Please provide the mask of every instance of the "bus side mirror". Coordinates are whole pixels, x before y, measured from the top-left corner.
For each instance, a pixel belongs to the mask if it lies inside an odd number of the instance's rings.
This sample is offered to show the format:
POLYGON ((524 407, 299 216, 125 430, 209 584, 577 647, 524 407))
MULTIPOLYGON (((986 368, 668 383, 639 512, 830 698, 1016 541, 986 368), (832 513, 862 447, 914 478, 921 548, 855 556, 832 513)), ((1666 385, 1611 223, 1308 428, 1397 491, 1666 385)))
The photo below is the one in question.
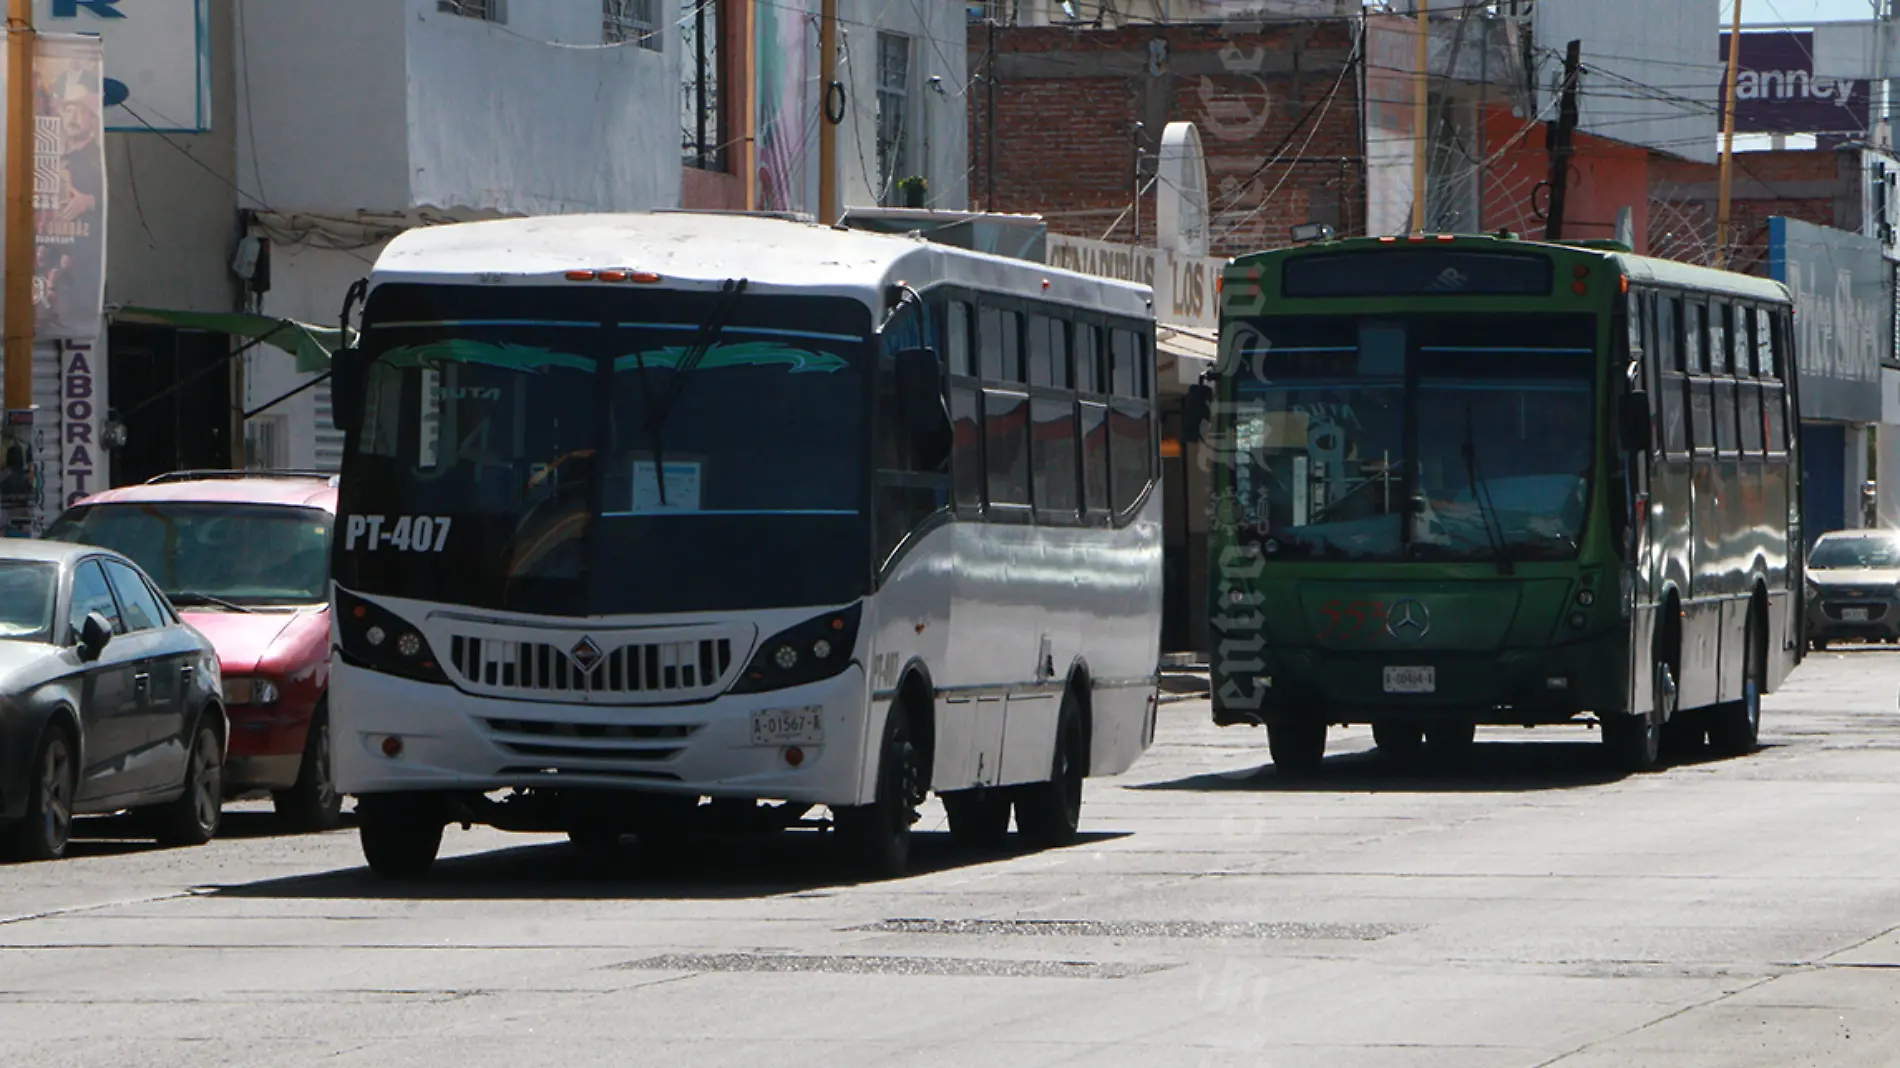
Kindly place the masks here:
POLYGON ((1214 391, 1207 385, 1197 383, 1189 388, 1183 403, 1181 441, 1185 444, 1195 444, 1204 440, 1203 430, 1211 414, 1214 391))
POLYGON ((1651 444, 1653 429, 1648 395, 1645 391, 1635 390, 1622 395, 1619 402, 1618 419, 1619 439, 1623 451, 1633 453, 1647 450, 1651 444))
POLYGON ((336 430, 347 431, 354 422, 354 409, 359 393, 360 350, 350 347, 339 347, 331 355, 331 420, 336 430))
POLYGON ((951 451, 952 425, 943 397, 942 382, 942 366, 937 352, 930 348, 911 348, 895 353, 895 382, 900 413, 909 433, 916 462, 925 470, 940 470, 947 462, 951 451))

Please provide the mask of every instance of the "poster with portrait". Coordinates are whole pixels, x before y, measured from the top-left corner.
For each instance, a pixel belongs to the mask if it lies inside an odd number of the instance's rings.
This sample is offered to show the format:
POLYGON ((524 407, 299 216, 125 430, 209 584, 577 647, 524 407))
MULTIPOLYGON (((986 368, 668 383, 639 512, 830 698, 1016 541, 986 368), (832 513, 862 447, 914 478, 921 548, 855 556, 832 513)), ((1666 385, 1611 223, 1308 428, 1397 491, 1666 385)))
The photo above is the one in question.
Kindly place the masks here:
POLYGON ((34 206, 36 235, 34 295, 37 337, 43 341, 93 340, 99 336, 104 303, 107 189, 104 146, 103 50, 99 38, 47 35, 40 37, 34 64, 35 119, 34 166, 34 206))

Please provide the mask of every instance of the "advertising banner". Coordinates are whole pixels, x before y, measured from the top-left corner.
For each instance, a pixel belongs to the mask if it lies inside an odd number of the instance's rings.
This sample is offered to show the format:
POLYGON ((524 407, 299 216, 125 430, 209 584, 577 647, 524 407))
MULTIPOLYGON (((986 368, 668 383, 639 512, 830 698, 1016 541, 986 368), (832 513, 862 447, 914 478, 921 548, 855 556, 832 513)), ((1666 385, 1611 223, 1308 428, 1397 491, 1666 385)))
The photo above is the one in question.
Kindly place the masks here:
POLYGON ((812 16, 815 5, 800 0, 757 6, 757 162, 758 204, 762 210, 817 212, 819 179, 817 78, 818 74, 818 37, 812 16))
POLYGON ((1878 423, 1883 415, 1879 373, 1882 353, 1890 350, 1892 326, 1881 246, 1874 238, 1777 216, 1769 219, 1770 275, 1790 288, 1795 300, 1795 344, 1803 419, 1861 423, 1878 423))
POLYGON ((34 205, 36 228, 36 272, 34 290, 37 336, 42 340, 88 340, 97 338, 101 327, 105 286, 106 180, 103 128, 103 55, 97 38, 42 36, 39 41, 34 65, 35 89, 34 205))
MULTIPOLYGON (((1863 135, 1867 129, 1871 91, 1869 82, 1815 75, 1812 32, 1744 32, 1742 39, 1736 87, 1736 129, 1739 133, 1863 135)), ((1722 63, 1728 60, 1729 34, 1721 34, 1720 53, 1722 63)), ((1725 69, 1718 100, 1725 113, 1727 97, 1725 69)))
POLYGON ((1366 72, 1365 122, 1364 127, 1368 235, 1403 234, 1411 229, 1415 159, 1414 124, 1416 53, 1419 28, 1414 19, 1399 15, 1368 15, 1365 24, 1366 72))
POLYGON ((1156 318, 1163 325, 1189 327, 1207 331, 1218 330, 1218 305, 1216 285, 1226 261, 1216 257, 1192 256, 1169 251, 1052 234, 1047 237, 1047 261, 1050 266, 1085 274, 1148 285, 1153 289, 1156 318))

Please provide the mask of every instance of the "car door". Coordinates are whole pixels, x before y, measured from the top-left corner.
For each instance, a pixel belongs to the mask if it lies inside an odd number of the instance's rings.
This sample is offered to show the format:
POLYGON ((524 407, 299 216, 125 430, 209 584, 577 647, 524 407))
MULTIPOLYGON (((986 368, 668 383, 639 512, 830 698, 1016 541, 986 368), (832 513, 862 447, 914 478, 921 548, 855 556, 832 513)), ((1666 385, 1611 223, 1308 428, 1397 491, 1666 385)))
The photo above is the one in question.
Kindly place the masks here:
POLYGON ((142 746, 132 762, 134 778, 141 790, 170 788, 182 783, 188 750, 185 729, 187 679, 183 673, 196 659, 187 654, 195 651, 142 575, 124 562, 106 558, 103 566, 124 617, 126 633, 122 640, 133 650, 133 693, 142 730, 142 746))
POLYGON ((133 793, 140 789, 128 767, 144 744, 145 725, 134 694, 132 653, 123 642, 123 618, 99 559, 88 559, 74 569, 68 601, 67 655, 79 666, 79 676, 74 689, 84 736, 82 746, 83 772, 76 797, 77 802, 92 802, 133 793), (96 661, 88 663, 79 658, 78 645, 84 622, 91 612, 98 612, 111 623, 113 637, 96 661))

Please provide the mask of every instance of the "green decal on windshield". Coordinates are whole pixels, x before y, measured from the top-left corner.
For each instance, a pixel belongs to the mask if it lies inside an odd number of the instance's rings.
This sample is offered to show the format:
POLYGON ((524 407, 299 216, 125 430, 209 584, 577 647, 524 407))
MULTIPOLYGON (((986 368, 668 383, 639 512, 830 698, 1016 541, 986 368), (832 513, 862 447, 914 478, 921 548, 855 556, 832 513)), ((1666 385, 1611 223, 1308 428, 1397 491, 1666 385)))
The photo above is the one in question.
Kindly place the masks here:
MULTIPOLYGON (((841 356, 798 348, 778 342, 753 342, 718 346, 709 351, 697 366, 701 370, 724 368, 786 365, 789 373, 832 373, 849 368, 849 363, 841 356)), ((640 355, 624 355, 615 359, 615 371, 638 370, 643 361, 646 367, 677 369, 689 349, 682 346, 643 351, 640 355)))
POLYGON ((537 373, 562 367, 592 373, 596 368, 595 362, 586 357, 530 346, 459 339, 451 339, 415 345, 391 347, 378 360, 396 368, 432 368, 448 363, 481 365, 516 371, 537 373))

